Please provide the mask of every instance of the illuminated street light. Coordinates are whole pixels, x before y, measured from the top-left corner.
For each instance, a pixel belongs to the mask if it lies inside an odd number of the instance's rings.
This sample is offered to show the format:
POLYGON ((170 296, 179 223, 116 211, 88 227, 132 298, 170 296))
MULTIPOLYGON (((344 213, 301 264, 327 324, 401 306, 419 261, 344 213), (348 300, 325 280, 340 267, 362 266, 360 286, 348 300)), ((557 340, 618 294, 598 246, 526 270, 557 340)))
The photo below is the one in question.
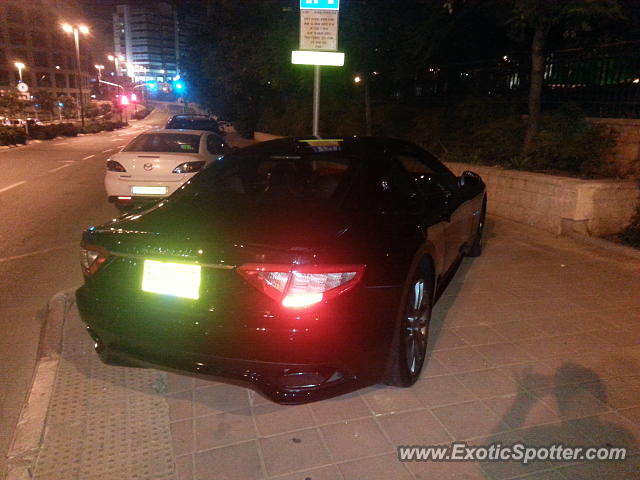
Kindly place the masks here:
POLYGON ((101 80, 101 72, 105 67, 103 65, 99 65, 97 64, 93 66, 97 69, 98 73, 98 82, 102 81, 101 80))
MULTIPOLYGON (((365 128, 367 137, 372 135, 372 120, 371 113, 370 90, 371 76, 367 73, 364 77, 360 75, 356 75, 353 80, 356 85, 364 84, 364 92, 365 114, 365 128)), ((374 76, 378 74, 378 72, 373 72, 374 76)))
POLYGON ((25 64, 21 62, 15 62, 14 64, 17 69, 18 69, 20 83, 21 82, 23 81, 22 73, 22 71, 25 67, 25 64))
POLYGON ((73 26, 66 23, 62 25, 63 30, 68 33, 73 33, 75 46, 76 60, 76 68, 78 79, 81 124, 84 129, 85 125, 84 112, 84 102, 82 86, 82 79, 80 65, 79 33, 88 34, 90 29, 85 25, 73 26))
POLYGON ((119 63, 125 61, 125 58, 121 55, 115 55, 109 54, 107 57, 109 61, 114 62, 115 67, 116 75, 120 75, 120 70, 119 63))

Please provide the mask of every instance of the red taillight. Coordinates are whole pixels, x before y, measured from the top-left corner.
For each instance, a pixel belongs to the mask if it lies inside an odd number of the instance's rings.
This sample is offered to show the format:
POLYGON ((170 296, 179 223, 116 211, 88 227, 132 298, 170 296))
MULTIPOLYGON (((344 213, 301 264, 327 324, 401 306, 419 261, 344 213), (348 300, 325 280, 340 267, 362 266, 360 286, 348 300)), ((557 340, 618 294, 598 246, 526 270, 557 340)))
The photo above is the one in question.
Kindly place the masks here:
POLYGON ((107 160, 106 165, 108 171, 121 172, 126 172, 126 170, 124 166, 118 162, 113 160, 107 160))
POLYGON ((106 260, 108 257, 108 251, 101 247, 93 245, 82 245, 80 257, 83 274, 87 278, 93 275, 106 260))
POLYGON ((361 281, 366 265, 297 265, 275 264, 247 264, 239 267, 237 271, 255 287, 287 308, 300 308, 310 306, 337 296, 353 288, 361 281))
POLYGON ((171 172, 180 174, 185 173, 191 173, 196 172, 202 169, 205 164, 205 161, 196 161, 192 162, 186 162, 179 165, 171 172))

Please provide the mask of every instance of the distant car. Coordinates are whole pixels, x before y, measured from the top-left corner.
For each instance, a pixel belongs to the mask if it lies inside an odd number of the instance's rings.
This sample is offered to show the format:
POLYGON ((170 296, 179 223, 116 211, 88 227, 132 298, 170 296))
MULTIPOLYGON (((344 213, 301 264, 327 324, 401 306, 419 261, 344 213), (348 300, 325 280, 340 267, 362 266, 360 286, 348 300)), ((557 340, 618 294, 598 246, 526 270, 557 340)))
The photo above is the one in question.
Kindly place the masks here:
POLYGON ((121 207, 166 197, 171 194, 203 168, 220 158, 230 150, 221 137, 209 131, 189 130, 155 130, 138 135, 123 150, 109 158, 106 163, 105 188, 110 201, 121 207))
POLYGON ((206 115, 192 114, 179 114, 171 117, 167 122, 165 129, 178 129, 201 130, 208 131, 219 134, 224 134, 215 118, 206 115))
POLYGON ((427 352, 431 308, 455 272, 461 257, 481 255, 487 193, 481 177, 468 171, 458 178, 431 154, 408 142, 372 137, 335 139, 291 138, 265 142, 233 152, 205 170, 170 197, 153 207, 84 231, 80 258, 86 283, 76 292, 77 305, 101 358, 108 363, 139 366, 155 365, 251 382, 280 403, 303 403, 381 381, 406 388, 418 380, 427 352))

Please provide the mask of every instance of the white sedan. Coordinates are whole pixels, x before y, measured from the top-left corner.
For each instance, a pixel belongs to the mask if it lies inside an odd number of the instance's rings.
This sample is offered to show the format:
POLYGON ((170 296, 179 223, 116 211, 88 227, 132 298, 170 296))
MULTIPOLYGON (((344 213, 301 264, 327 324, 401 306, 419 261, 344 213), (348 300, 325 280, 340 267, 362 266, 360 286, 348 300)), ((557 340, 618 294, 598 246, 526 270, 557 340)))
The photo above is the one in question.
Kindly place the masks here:
POLYGON ((229 149, 221 137, 211 132, 195 130, 154 130, 139 135, 118 153, 108 159, 106 165, 105 188, 110 201, 121 207, 144 201, 153 200, 169 196, 183 184, 207 165, 221 158, 229 149))

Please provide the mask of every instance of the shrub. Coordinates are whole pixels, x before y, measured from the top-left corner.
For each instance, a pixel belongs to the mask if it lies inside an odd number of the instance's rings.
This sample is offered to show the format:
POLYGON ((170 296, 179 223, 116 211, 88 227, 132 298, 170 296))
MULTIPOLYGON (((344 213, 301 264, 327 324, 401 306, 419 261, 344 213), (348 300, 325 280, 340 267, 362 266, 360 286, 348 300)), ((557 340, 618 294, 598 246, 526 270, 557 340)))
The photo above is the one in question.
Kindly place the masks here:
POLYGON ((59 124, 55 124, 57 136, 61 136, 74 137, 78 135, 79 131, 78 127, 71 123, 61 123, 59 124))
POLYGON ((585 176, 615 175, 606 159, 608 154, 616 144, 616 136, 614 132, 600 125, 593 124, 587 121, 583 113, 576 104, 564 104, 557 110, 543 117, 540 134, 536 140, 531 162, 534 169, 567 171, 585 176))
POLYGON ((639 203, 635 214, 630 223, 618 236, 621 241, 626 244, 636 248, 640 248, 640 203, 639 203))
POLYGON ((45 140, 50 140, 56 137, 56 131, 53 125, 33 125, 35 126, 30 126, 29 131, 30 138, 34 139, 45 140))
POLYGON ((131 118, 134 119, 139 119, 137 120, 143 119, 149 115, 150 114, 150 110, 149 110, 145 108, 145 109, 138 111, 131 115, 131 118))
POLYGON ((93 123, 85 126, 81 131, 81 133, 89 133, 87 134, 97 133, 101 132, 104 129, 103 124, 97 123, 93 123))

